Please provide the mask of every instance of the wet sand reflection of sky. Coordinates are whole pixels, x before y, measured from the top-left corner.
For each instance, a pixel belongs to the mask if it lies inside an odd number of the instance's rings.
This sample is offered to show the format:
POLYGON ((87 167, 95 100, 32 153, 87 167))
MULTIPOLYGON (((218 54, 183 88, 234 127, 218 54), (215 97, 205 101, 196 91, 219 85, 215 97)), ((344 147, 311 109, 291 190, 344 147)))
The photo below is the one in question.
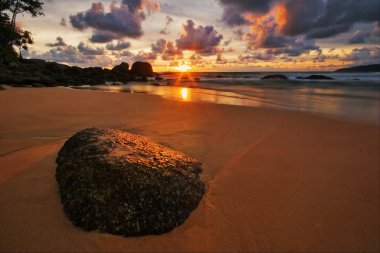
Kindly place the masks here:
POLYGON ((158 86, 138 84, 131 84, 124 86, 107 86, 83 87, 81 88, 93 89, 111 92, 146 93, 160 96, 165 98, 188 102, 214 103, 218 104, 253 107, 262 107, 311 112, 321 114, 335 118, 340 118, 373 124, 380 125, 380 96, 379 92, 369 92, 338 88, 330 89, 303 88, 295 89, 276 89, 252 87, 235 87, 232 89, 229 87, 213 87, 214 89, 173 86, 158 86))

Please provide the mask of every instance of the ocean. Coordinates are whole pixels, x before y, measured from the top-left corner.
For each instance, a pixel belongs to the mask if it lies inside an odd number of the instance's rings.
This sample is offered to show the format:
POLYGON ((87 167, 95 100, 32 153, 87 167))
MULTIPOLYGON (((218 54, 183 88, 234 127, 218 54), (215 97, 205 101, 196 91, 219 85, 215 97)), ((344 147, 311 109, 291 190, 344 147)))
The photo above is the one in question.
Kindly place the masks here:
POLYGON ((240 106, 260 107, 284 110, 305 111, 331 118, 340 119, 374 125, 380 125, 380 73, 347 73, 325 72, 285 72, 281 73, 239 72, 217 72, 197 73, 191 72, 189 73, 162 73, 163 81, 151 80, 147 83, 139 83, 135 82, 124 85, 81 86, 74 88, 91 89, 113 92, 147 93, 161 96, 165 98, 190 102, 213 103, 240 106), (272 74, 283 74, 290 80, 260 80, 263 76, 272 74), (297 77, 306 77, 311 75, 325 75, 335 80, 313 80, 297 79, 297 77))

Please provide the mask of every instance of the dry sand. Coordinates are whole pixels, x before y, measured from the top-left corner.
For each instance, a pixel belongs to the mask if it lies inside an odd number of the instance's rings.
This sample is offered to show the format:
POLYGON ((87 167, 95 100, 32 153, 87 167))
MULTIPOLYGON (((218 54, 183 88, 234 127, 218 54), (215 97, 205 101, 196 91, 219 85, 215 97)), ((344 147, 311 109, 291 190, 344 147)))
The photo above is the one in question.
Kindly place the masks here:
POLYGON ((0 93, 0 252, 72 252, 112 252, 238 252, 371 252, 380 251, 379 240, 380 215, 379 152, 379 127, 327 119, 309 114, 243 107, 193 103, 166 100, 152 95, 109 93, 61 88, 14 89, 8 88, 0 93), (160 143, 185 153, 201 161, 204 169, 202 179, 207 186, 207 192, 201 204, 183 225, 164 235, 129 238, 94 232, 85 232, 73 226, 64 215, 55 178, 55 158, 64 141, 76 132, 89 127, 105 127, 116 128, 147 136, 160 143))

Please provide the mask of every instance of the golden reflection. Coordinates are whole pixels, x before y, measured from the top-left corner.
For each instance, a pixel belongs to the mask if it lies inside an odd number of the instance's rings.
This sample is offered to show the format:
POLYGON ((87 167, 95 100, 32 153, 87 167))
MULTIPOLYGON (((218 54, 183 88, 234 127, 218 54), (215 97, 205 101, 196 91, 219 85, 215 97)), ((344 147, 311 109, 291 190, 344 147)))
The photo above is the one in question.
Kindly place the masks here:
POLYGON ((189 89, 187 88, 181 88, 180 93, 181 91, 181 96, 182 100, 187 101, 189 100, 189 89))

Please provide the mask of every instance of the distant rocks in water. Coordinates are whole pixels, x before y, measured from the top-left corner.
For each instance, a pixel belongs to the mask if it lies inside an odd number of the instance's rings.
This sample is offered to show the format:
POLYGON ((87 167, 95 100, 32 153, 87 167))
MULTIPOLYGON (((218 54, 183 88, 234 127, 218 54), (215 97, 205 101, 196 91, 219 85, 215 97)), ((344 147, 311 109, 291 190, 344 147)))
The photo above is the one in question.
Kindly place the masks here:
POLYGON ((352 67, 348 68, 344 68, 336 70, 335 72, 380 72, 380 64, 373 64, 371 65, 365 65, 352 67))
POLYGON ((136 62, 132 65, 130 73, 131 72, 134 75, 146 77, 150 77, 154 76, 154 74, 153 69, 151 64, 146 62, 136 62))
POLYGON ((309 75, 311 76, 303 77, 298 77, 295 79, 311 80, 334 80, 334 78, 322 75, 309 75))
POLYGON ((116 66, 111 70, 115 72, 128 73, 129 71, 129 64, 124 62, 123 62, 119 65, 116 66))
POLYGON ((200 180, 201 164, 197 161, 183 154, 157 144, 144 137, 117 130, 90 128, 77 133, 66 142, 58 154, 56 176, 65 213, 73 224, 88 231, 93 230, 127 236, 138 236, 164 233, 183 223, 200 202, 205 192, 205 187, 200 180))
POLYGON ((267 75, 261 78, 261 80, 288 80, 288 77, 284 75, 280 74, 274 74, 270 75, 267 75))
POLYGON ((159 76, 156 76, 155 79, 157 81, 162 81, 165 79, 159 76))

